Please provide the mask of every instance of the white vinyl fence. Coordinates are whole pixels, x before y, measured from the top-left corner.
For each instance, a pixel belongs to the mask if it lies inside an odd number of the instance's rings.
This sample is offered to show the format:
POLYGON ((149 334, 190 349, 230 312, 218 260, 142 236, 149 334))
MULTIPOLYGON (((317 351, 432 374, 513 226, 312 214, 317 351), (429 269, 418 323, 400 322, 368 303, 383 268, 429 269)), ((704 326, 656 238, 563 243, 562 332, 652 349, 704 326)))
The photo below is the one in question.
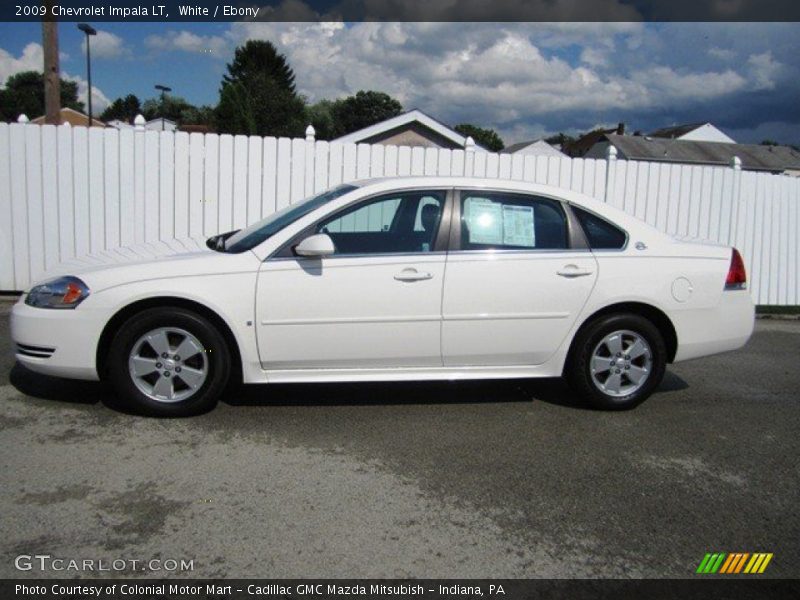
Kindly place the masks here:
POLYGON ((744 172, 737 168, 709 167, 630 161, 508 155, 462 150, 329 143, 316 140, 222 135, 3 123, 0 127, 0 291, 24 290, 58 262, 92 253, 102 253, 144 242, 199 239, 246 225, 308 195, 343 182, 369 177, 416 174, 485 176, 545 183, 577 190, 618 207, 671 234, 695 237, 737 246, 745 258, 754 299, 760 304, 800 304, 800 214, 800 178, 744 172))

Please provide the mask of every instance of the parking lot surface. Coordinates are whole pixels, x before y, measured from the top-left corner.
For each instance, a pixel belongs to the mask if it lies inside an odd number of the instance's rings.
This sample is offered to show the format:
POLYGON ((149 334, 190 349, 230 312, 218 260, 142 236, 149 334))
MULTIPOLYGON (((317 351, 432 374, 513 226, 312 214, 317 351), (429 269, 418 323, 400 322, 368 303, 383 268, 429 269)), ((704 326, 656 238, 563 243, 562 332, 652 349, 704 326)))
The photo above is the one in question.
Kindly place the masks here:
POLYGON ((57 380, 31 373, 14 362, 8 331, 8 303, 0 303, 0 516, 0 577, 75 576, 82 573, 18 572, 13 565, 16 555, 46 554, 69 559, 193 560, 193 571, 110 573, 115 575, 229 577, 691 577, 706 552, 774 552, 764 577, 800 576, 800 322, 760 321, 748 347, 737 352, 671 366, 659 392, 635 411, 607 414, 582 407, 559 381, 526 380, 461 383, 249 386, 209 414, 185 420, 159 420, 131 416, 109 406, 113 393, 101 384, 57 380))

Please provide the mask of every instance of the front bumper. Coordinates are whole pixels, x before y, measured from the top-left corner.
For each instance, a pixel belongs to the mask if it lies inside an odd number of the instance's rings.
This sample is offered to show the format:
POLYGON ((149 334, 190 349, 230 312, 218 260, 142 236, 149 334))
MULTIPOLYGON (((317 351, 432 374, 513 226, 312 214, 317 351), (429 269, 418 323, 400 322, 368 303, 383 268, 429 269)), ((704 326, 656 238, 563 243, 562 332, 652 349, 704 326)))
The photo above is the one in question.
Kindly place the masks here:
POLYGON ((24 304, 24 295, 12 309, 10 322, 11 338, 15 345, 15 353, 17 361, 33 371, 53 376, 89 380, 99 380, 96 368, 96 352, 104 321, 94 311, 80 307, 72 310, 66 310, 35 308, 24 304))

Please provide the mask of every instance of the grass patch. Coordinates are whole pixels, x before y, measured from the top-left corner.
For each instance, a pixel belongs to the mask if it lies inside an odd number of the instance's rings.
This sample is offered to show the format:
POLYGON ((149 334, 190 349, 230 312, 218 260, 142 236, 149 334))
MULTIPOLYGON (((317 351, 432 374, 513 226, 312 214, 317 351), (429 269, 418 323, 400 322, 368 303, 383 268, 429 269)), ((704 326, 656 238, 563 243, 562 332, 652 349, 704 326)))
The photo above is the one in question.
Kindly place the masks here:
POLYGON ((762 305, 756 305, 756 314, 800 314, 800 306, 796 305, 786 306, 762 305))

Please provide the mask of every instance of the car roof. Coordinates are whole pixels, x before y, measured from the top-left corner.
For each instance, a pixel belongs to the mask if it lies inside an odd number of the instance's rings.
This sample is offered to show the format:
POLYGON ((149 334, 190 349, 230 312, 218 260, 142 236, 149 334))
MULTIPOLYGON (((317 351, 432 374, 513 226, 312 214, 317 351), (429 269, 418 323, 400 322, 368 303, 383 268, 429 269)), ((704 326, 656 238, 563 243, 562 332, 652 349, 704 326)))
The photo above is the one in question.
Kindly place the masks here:
POLYGON ((363 190, 373 188, 377 191, 420 188, 428 186, 435 187, 456 187, 483 188, 503 191, 528 193, 558 198, 593 209, 599 205, 605 207, 605 203, 585 194, 565 188, 550 185, 517 180, 496 178, 460 176, 411 176, 378 177, 358 180, 348 183, 363 190))
POLYGON ((361 188, 374 187, 403 189, 424 186, 482 187, 501 190, 518 191, 522 190, 549 195, 555 195, 567 199, 578 198, 592 202, 599 202, 593 198, 582 193, 556 186, 517 180, 487 177, 410 175, 411 176, 390 176, 360 179, 348 183, 361 188))

